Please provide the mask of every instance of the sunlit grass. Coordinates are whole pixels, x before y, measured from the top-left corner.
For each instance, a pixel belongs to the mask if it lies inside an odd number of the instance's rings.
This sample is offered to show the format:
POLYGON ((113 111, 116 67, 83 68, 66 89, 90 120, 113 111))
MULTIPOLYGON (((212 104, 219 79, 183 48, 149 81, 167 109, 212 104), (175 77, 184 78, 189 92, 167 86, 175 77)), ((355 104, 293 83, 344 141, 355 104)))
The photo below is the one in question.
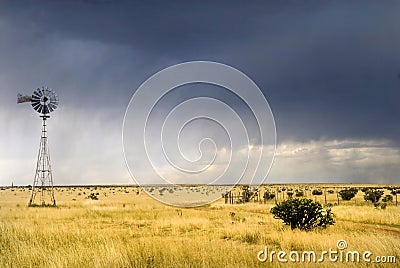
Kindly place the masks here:
MULTIPOLYGON (((400 259, 400 206, 389 205, 385 210, 375 209, 372 205, 362 204, 362 196, 358 196, 356 203, 348 203, 331 208, 337 217, 337 224, 326 229, 308 232, 292 231, 269 213, 270 209, 274 204, 273 200, 266 204, 254 203, 229 205, 221 200, 208 206, 194 209, 170 207, 155 201, 143 193, 136 194, 136 189, 119 187, 90 189, 84 188, 63 188, 56 191, 58 207, 26 207, 29 196, 27 189, 5 190, 0 191, 0 267, 247 267, 268 267, 267 263, 257 262, 257 253, 266 246, 274 250, 310 250, 321 251, 335 248, 338 239, 345 239, 351 250, 370 251, 377 255, 393 255, 400 259), (99 192, 99 200, 86 199, 90 192, 99 192)), ((304 267, 304 264, 293 265, 275 262, 276 267, 304 267)), ((341 267, 327 262, 314 264, 315 267, 341 267)), ((347 264, 346 267, 368 267, 365 263, 347 264)), ((386 264, 381 267, 396 267, 396 264, 386 264)))

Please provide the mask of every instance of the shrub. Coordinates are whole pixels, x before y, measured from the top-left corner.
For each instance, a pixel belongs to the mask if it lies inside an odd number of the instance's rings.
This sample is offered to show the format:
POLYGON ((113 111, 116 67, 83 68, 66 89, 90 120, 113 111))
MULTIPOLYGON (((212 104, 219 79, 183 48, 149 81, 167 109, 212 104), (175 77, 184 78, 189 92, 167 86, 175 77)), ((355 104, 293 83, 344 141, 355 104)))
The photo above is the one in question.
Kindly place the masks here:
POLYGON ((293 195, 293 192, 289 191, 287 191, 287 195, 289 199, 291 199, 293 195))
POLYGON ((98 200, 98 198, 96 194, 92 193, 91 192, 89 196, 88 194, 88 198, 92 199, 93 200, 98 200))
POLYGON ((329 194, 333 194, 334 192, 334 190, 330 189, 327 191, 329 194))
POLYGON ((372 189, 368 187, 365 187, 361 188, 361 191, 365 193, 369 192, 369 191, 372 189))
POLYGON ((302 191, 296 191, 295 195, 296 197, 300 197, 304 196, 304 192, 302 191))
POLYGON ((366 201, 370 201, 374 203, 377 203, 380 199, 384 193, 384 191, 382 190, 370 190, 366 192, 365 193, 364 198, 366 201))
POLYGON ((258 190, 256 189, 252 189, 248 186, 246 185, 241 189, 243 189, 242 196, 242 202, 244 203, 249 202, 252 197, 256 194, 258 190))
POLYGON ((345 189, 338 192, 340 193, 338 193, 343 200, 350 200, 357 194, 358 190, 359 189, 353 188, 348 188, 350 189, 345 189))
POLYGON ((268 192, 270 191, 265 191, 263 197, 264 200, 268 200, 273 199, 275 198, 275 194, 273 193, 268 192))
POLYGON ((400 194, 400 189, 392 189, 391 192, 392 195, 400 194))
POLYGON ((322 195, 323 193, 323 191, 319 189, 316 189, 312 191, 312 195, 322 195))
POLYGON ((308 231, 318 227, 325 228, 329 225, 333 225, 335 223, 333 214, 329 208, 324 210, 321 204, 310 199, 296 199, 287 200, 276 205, 275 207, 271 208, 271 212, 274 216, 275 219, 281 219, 285 224, 290 226, 292 230, 297 228, 304 231, 308 231))
POLYGON ((382 201, 385 202, 392 202, 393 200, 393 196, 391 195, 386 195, 383 199, 382 197, 382 201))

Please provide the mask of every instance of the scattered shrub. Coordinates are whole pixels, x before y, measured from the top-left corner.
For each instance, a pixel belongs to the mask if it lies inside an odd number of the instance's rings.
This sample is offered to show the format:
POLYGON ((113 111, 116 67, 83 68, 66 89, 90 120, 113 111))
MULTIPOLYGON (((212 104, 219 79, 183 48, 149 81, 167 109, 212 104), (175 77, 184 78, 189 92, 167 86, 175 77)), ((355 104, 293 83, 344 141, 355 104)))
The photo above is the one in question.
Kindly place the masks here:
POLYGON ((256 194, 257 194, 258 189, 257 191, 257 189, 251 189, 248 185, 244 185, 242 189, 243 189, 242 196, 242 202, 244 203, 249 202, 252 197, 256 194))
POLYGON ((400 194, 400 189, 392 189, 391 192, 392 195, 400 194))
POLYGON ((309 231, 315 228, 319 227, 324 228, 335 223, 333 214, 330 208, 324 210, 321 204, 310 199, 300 199, 296 198, 287 200, 276 205, 275 207, 271 208, 271 212, 274 216, 275 219, 281 219, 285 224, 290 226, 292 230, 297 228, 304 231, 309 231))
POLYGON ((302 191, 296 191, 295 195, 296 197, 300 197, 304 196, 304 192, 302 191))
POLYGON ((391 195, 387 195, 381 199, 383 200, 381 201, 386 202, 392 202, 393 200, 393 196, 391 195))
POLYGON ((327 191, 329 194, 333 194, 334 192, 334 190, 330 189, 327 191))
POLYGON ((88 198, 92 199, 93 200, 98 200, 98 196, 96 194, 92 193, 91 192, 89 196, 88 194, 88 198))
POLYGON ((364 199, 367 201, 371 201, 373 203, 377 203, 380 199, 384 193, 384 191, 382 190, 370 190, 366 192, 365 191, 364 199))
POLYGON ((348 188, 350 189, 345 189, 338 192, 340 193, 338 193, 343 200, 350 200, 357 194, 358 190, 359 189, 353 188, 348 188))
POLYGON ((323 193, 323 191, 319 189, 316 189, 312 191, 312 195, 322 195, 323 193))
POLYGON ((360 189, 362 190, 361 191, 365 193, 370 191, 372 189, 368 187, 364 187, 360 189))
POLYGON ((264 200, 270 200, 275 198, 275 194, 273 193, 268 192, 270 191, 265 191, 263 197, 264 200))

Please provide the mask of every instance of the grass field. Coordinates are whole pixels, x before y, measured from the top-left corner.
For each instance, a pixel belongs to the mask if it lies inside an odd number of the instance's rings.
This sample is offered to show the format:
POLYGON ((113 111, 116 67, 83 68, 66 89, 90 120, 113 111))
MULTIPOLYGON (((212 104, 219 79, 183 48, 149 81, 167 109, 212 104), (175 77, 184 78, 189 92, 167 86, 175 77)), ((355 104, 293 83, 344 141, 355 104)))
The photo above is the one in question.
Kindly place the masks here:
MULTIPOLYGON (((178 208, 165 205, 154 200, 136 187, 117 186, 103 187, 90 186, 85 187, 62 187, 56 188, 57 207, 26 207, 30 192, 27 187, 1 188, 0 193, 0 267, 400 267, 400 206, 395 206, 394 202, 388 205, 386 209, 377 209, 370 203, 364 202, 361 190, 352 201, 342 201, 337 206, 337 194, 327 194, 327 202, 334 204, 332 210, 336 216, 336 224, 328 228, 309 232, 293 231, 271 215, 270 209, 274 204, 274 200, 241 204, 225 204, 223 199, 207 206, 196 208, 178 208), (373 253, 371 260, 378 256, 395 256, 398 263, 351 263, 331 262, 327 259, 321 263, 279 263, 275 257, 272 263, 268 261, 262 263, 257 260, 257 253, 267 246, 269 250, 300 251, 314 251, 318 253, 330 249, 336 249, 337 240, 347 240, 348 250, 369 251, 373 253), (98 200, 87 198, 90 193, 94 193, 98 200)), ((324 203, 325 195, 314 197, 309 192, 308 197, 324 203)), ((277 197, 284 198, 283 194, 277 197)))

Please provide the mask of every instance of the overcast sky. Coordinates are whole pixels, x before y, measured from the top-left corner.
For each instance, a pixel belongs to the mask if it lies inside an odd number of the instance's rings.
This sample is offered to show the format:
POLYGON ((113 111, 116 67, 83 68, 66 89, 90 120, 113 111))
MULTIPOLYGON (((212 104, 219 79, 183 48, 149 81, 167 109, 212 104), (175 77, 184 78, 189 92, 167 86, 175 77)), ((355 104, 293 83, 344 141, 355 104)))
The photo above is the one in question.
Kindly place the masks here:
MULTIPOLYGON (((49 140, 55 184, 100 184, 132 183, 123 155, 122 142, 122 124, 126 108, 136 89, 153 74, 169 66, 187 61, 204 60, 220 62, 234 67, 246 74, 259 86, 273 111, 277 134, 277 150, 275 160, 266 183, 303 182, 400 183, 400 1, 394 1, 238 1, 214 2, 165 1, 138 3, 131 1, 89 1, 0 1, 0 185, 32 184, 40 135, 41 119, 29 104, 16 104, 16 93, 31 94, 35 88, 46 85, 54 89, 59 94, 60 104, 49 120, 49 140)), ((207 95, 213 91, 217 98, 225 95, 196 85, 186 91, 178 92, 165 101, 164 110, 187 97, 207 95)), ((226 95, 226 103, 247 115, 242 103, 226 95)), ((197 152, 199 147, 193 145, 193 152, 197 152)), ((193 133, 202 133, 198 128, 193 133)))

